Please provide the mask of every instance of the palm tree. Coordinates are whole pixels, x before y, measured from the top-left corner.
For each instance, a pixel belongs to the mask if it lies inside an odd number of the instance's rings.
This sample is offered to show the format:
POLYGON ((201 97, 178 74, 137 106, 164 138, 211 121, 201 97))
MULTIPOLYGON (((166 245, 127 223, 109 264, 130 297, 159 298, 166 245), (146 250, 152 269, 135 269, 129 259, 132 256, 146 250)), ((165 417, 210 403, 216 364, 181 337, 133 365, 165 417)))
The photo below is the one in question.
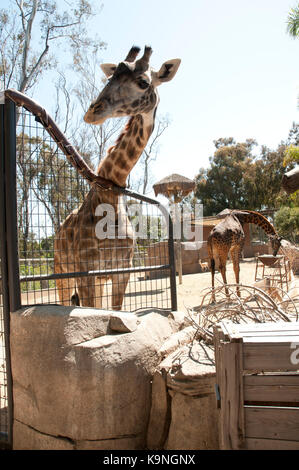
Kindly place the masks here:
POLYGON ((299 2, 298 5, 290 10, 287 20, 287 32, 294 38, 299 38, 299 2))

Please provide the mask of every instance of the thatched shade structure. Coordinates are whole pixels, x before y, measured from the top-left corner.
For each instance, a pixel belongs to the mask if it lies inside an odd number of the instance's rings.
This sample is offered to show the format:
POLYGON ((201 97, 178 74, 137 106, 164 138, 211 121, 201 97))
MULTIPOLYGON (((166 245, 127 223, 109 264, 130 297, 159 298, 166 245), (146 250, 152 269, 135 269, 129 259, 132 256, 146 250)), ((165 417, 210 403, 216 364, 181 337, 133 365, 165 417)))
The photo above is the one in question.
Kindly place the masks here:
MULTIPOLYGON (((182 198, 188 195, 195 187, 195 182, 181 175, 177 174, 173 174, 152 185, 156 196, 160 194, 166 197, 170 201, 176 204, 181 202, 182 198)), ((178 266, 179 279, 179 283, 182 284, 182 266, 181 243, 179 239, 175 247, 176 258, 176 262, 178 266)), ((174 219, 178 221, 180 216, 176 213, 176 208, 173 215, 174 219)))
POLYGON ((286 194, 290 194, 294 192, 299 189, 299 165, 298 165, 292 170, 291 170, 283 175, 282 182, 282 188, 288 193, 286 194))
POLYGON ((173 196, 175 201, 180 200, 184 197, 188 195, 195 187, 195 182, 184 176, 177 174, 173 174, 166 177, 153 185, 153 188, 156 196, 160 194, 163 195, 169 199, 173 196))

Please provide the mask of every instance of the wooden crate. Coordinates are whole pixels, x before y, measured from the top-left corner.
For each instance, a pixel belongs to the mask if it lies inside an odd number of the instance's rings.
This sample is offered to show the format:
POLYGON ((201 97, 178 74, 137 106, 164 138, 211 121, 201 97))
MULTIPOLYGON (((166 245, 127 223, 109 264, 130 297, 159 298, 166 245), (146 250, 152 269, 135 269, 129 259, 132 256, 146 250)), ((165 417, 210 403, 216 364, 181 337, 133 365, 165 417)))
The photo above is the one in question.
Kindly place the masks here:
POLYGON ((299 323, 290 323, 286 322, 272 323, 239 325, 229 322, 222 322, 214 328, 216 369, 216 393, 219 410, 219 436, 221 449, 299 449, 299 323))

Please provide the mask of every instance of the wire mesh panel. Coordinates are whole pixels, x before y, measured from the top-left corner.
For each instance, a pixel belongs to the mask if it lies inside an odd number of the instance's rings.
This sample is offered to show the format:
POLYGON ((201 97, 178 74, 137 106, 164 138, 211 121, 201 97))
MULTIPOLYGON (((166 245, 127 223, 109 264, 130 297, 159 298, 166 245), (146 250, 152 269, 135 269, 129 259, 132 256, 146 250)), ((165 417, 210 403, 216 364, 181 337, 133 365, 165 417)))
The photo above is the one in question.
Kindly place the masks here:
POLYGON ((12 435, 12 400, 11 377, 10 365, 9 342, 9 307, 8 284, 7 257, 7 248, 6 237, 8 233, 6 222, 6 195, 5 172, 6 165, 5 163, 6 157, 4 136, 7 129, 5 129, 4 108, 5 106, 3 101, 1 101, 0 108, 0 449, 11 447, 12 435))
POLYGON ((68 162, 63 152, 41 124, 35 120, 34 116, 23 108, 19 108, 16 143, 17 157, 17 178, 19 265, 22 305, 43 304, 47 303, 69 305, 77 305, 109 309, 119 309, 130 311, 151 307, 166 309, 174 308, 170 272, 168 221, 158 204, 128 191, 121 195, 114 192, 89 185, 68 162))
MULTIPOLYGON (((0 449, 1 447, 1 442, 5 441, 7 440, 8 422, 8 399, 7 378, 7 374, 6 353, 4 319, 3 299, 2 280, 2 263, 0 259, 0 449)), ((0 245, 0 249, 2 248, 0 245)))

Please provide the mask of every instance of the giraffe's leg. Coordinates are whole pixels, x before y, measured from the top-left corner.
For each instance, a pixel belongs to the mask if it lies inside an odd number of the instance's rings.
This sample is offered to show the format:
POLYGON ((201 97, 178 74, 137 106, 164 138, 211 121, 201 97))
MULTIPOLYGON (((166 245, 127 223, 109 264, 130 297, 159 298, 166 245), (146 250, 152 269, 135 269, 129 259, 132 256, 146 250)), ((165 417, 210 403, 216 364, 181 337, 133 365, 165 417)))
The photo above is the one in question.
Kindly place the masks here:
MULTIPOLYGON (((112 308, 115 310, 120 310, 122 307, 123 300, 127 286, 130 277, 130 273, 120 273, 111 277, 112 283, 112 308)), ((129 268, 132 266, 132 262, 134 251, 133 241, 130 237, 122 240, 118 240, 116 247, 117 256, 119 261, 119 267, 125 268, 129 268)))
POLYGON ((208 244, 207 249, 208 247, 209 262, 212 280, 212 302, 216 302, 215 294, 214 290, 215 280, 215 259, 213 251, 212 241, 210 240, 208 240, 208 244))
POLYGON ((96 278, 95 285, 95 304, 96 308, 103 309, 101 308, 108 308, 108 306, 104 307, 103 307, 103 303, 104 297, 103 299, 104 292, 104 288, 107 281, 107 279, 105 278, 99 277, 101 278, 96 278))
POLYGON ((227 297, 229 296, 229 292, 227 288, 226 268, 226 265, 228 254, 226 251, 219 254, 219 270, 221 273, 225 287, 225 292, 227 297))
MULTIPOLYGON (((66 278, 64 279, 56 279, 56 290, 57 288, 59 302, 63 305, 68 306, 72 305, 72 297, 75 292, 75 286, 76 286, 74 278, 66 278)), ((67 272, 64 268, 61 262, 54 258, 54 272, 57 274, 65 273, 67 272)))
POLYGON ((239 281, 240 281, 239 277, 240 271, 240 260, 242 249, 243 247, 238 245, 231 248, 231 254, 235 276, 237 286, 236 291, 238 296, 240 297, 239 281))
POLYGON ((85 276, 77 279, 77 289, 80 302, 81 307, 82 306, 91 307, 96 307, 95 277, 93 276, 85 276))
POLYGON ((212 280, 212 301, 214 302, 216 301, 214 289, 215 279, 215 259, 213 258, 211 259, 210 260, 210 265, 212 280))
POLYGON ((112 278, 112 306, 113 310, 120 310, 122 306, 123 300, 127 286, 130 277, 130 273, 125 273, 123 274, 113 275, 112 278))

